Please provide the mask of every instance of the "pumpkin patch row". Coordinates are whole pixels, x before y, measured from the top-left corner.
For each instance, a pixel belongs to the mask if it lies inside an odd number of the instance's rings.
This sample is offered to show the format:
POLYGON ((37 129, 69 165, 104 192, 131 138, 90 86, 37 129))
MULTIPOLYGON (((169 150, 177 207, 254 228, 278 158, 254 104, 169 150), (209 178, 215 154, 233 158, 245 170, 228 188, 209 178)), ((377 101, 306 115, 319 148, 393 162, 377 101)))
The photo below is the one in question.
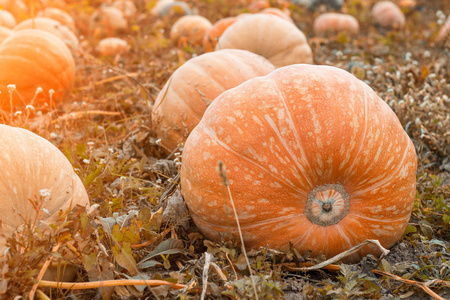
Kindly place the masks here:
MULTIPOLYGON (((169 54, 180 59, 166 64, 154 61, 133 65, 137 80, 130 80, 132 96, 139 88, 155 102, 147 101, 151 123, 142 124, 148 135, 130 143, 142 158, 138 172, 146 171, 143 165, 151 160, 140 147, 148 140, 157 140, 151 146, 166 158, 178 153, 179 189, 195 225, 206 239, 220 243, 227 236, 238 237, 242 228, 243 244, 250 249, 265 247, 285 252, 293 248, 302 255, 331 257, 369 240, 378 240, 384 248, 390 248, 402 238, 411 215, 416 193, 417 156, 414 145, 394 112, 367 83, 341 68, 314 64, 317 49, 306 37, 319 36, 333 38, 342 33, 356 38, 361 31, 357 18, 347 14, 334 12, 317 14, 311 32, 302 31, 290 15, 289 5, 277 4, 278 8, 270 7, 269 1, 253 1, 243 14, 220 19, 214 23, 199 14, 191 2, 161 0, 146 8, 153 21, 161 23, 162 44, 173 44, 169 54), (154 75, 151 67, 158 63, 175 71, 154 75), (153 76, 168 79, 159 86, 153 82, 153 76), (143 84, 142 74, 152 78, 143 84), (224 167, 221 174, 217 172, 218 164, 224 167), (172 22, 171 27, 161 20, 172 22)), ((51 7, 39 8, 34 18, 24 18, 31 10, 26 4, 23 13, 17 13, 21 2, 9 7, 11 13, 0 14, 0 109, 9 115, 30 105, 47 106, 51 109, 74 89, 76 75, 75 59, 92 61, 110 71, 110 57, 130 56, 148 45, 132 39, 133 31, 146 30, 134 24, 139 15, 134 1, 118 1, 104 3, 74 18, 63 9, 67 2, 62 1, 61 8, 51 7), (89 50, 97 56, 93 60, 89 50)), ((40 220, 39 227, 56 220, 59 210, 69 210, 77 204, 90 207, 88 193, 67 158, 50 142, 26 130, 0 124, 0 167, 6 171, 0 186, 0 194, 14 200, 0 212, 0 250, 4 253, 7 238, 32 220, 40 220)), ((405 27, 405 16, 392 1, 380 1, 372 7, 372 22, 385 30, 400 30, 405 27)), ((343 261, 355 264, 368 254, 380 255, 380 249, 369 244, 343 261)), ((88 83, 115 96, 106 86, 108 79, 88 83)), ((127 116, 128 111, 116 103, 120 113, 105 110, 105 114, 127 116)), ((119 155, 124 162, 134 155, 124 147, 119 155)), ((129 252, 144 245, 126 242, 129 252)), ((131 260, 132 256, 119 249, 120 257, 131 260)), ((82 96, 91 86, 74 91, 82 96)), ((114 203, 110 201, 103 209, 109 211, 114 203)), ((102 103, 109 108, 114 107, 106 100, 102 103)), ((131 131, 118 126, 113 130, 131 131)), ((110 81, 126 77, 121 74, 110 81)))

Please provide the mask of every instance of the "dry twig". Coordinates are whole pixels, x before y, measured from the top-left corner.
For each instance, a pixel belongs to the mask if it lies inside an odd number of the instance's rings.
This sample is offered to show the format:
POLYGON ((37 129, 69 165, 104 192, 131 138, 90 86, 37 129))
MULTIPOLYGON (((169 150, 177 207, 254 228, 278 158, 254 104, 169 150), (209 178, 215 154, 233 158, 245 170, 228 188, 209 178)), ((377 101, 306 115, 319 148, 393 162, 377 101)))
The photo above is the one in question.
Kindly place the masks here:
POLYGON ((387 277, 401 282, 407 284, 413 285, 420 288, 426 292, 428 294, 435 299, 440 300, 445 300, 445 299, 441 297, 430 289, 428 286, 432 283, 444 283, 444 285, 450 285, 450 283, 442 280, 433 280, 426 282, 420 282, 403 278, 393 274, 379 270, 374 269, 376 270, 372 270, 372 272, 377 274, 382 275, 387 277))
POLYGON ((39 287, 46 287, 62 289, 80 290, 81 289, 92 289, 104 287, 123 286, 137 285, 150 286, 156 286, 167 285, 175 289, 182 289, 186 286, 182 284, 172 283, 167 281, 161 280, 151 280, 129 279, 119 279, 117 280, 111 280, 88 282, 75 283, 71 282, 58 282, 42 280, 38 283, 39 287))
POLYGON ((323 262, 313 266, 305 267, 292 268, 287 266, 288 269, 292 271, 303 271, 303 272, 316 270, 324 268, 343 259, 344 258, 351 255, 355 253, 365 246, 372 243, 378 246, 382 252, 383 256, 387 255, 390 251, 386 249, 380 244, 378 240, 367 240, 362 243, 331 258, 323 262))

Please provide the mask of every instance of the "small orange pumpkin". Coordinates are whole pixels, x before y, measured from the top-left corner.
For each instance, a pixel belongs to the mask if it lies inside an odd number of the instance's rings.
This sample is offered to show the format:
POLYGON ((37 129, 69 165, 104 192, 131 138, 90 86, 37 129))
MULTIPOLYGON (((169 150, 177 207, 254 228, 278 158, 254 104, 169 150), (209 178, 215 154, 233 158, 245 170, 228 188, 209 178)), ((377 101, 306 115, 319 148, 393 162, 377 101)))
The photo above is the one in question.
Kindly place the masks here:
MULTIPOLYGON (((301 252, 311 251, 313 257, 322 254, 331 257, 363 242, 367 239, 376 239, 385 247, 390 247, 401 238, 408 223, 415 199, 416 169, 416 154, 413 144, 393 111, 367 84, 340 68, 300 64, 279 68, 268 75, 252 79, 219 95, 209 107, 185 143, 181 173, 181 190, 194 222, 206 238, 218 241, 221 235, 229 233, 237 234, 236 222, 228 194, 216 169, 219 160, 223 161, 246 247, 250 248, 269 247, 287 252, 291 244, 301 252)), ((368 254, 379 254, 379 249, 371 244, 345 260, 355 262, 368 254)))
POLYGON ((351 35, 357 35, 359 32, 359 24, 356 18, 350 15, 339 13, 325 13, 318 16, 314 21, 313 28, 316 35, 323 35, 334 34, 342 32, 345 32, 351 35))
POLYGON ((128 22, 123 13, 119 8, 110 6, 102 6, 93 13, 90 18, 89 26, 91 35, 97 38, 113 37, 123 33, 128 30, 128 22))
POLYGON ((170 38, 173 44, 176 45, 182 40, 183 40, 193 45, 201 45, 206 32, 212 27, 211 22, 203 16, 195 15, 187 15, 178 19, 173 25, 170 32, 170 38))
POLYGON ((72 87, 75 80, 75 65, 74 60, 68 47, 58 38, 54 35, 45 31, 34 29, 24 29, 13 33, 0 44, 0 92, 0 109, 10 110, 10 96, 8 90, 8 85, 13 84, 17 87, 12 94, 12 103, 14 107, 21 108, 30 103, 35 96, 37 88, 41 87, 43 91, 37 95, 34 104, 51 103, 55 104, 56 101, 64 96, 72 87), (50 89, 54 91, 53 95, 50 95, 50 89))
POLYGON ((392 29, 399 29, 405 27, 405 16, 398 6, 394 3, 390 1, 380 1, 375 4, 372 9, 371 12, 375 24, 376 24, 382 27, 392 29))
POLYGON ((18 31, 26 29, 37 29, 49 32, 49 33, 53 34, 62 40, 72 51, 76 51, 79 45, 79 41, 77 37, 67 26, 63 25, 59 22, 57 20, 45 17, 35 17, 37 18, 29 19, 25 20, 18 24, 14 27, 14 31, 18 31))
POLYGON ((8 28, 12 28, 16 25, 16 21, 14 17, 10 12, 6 10, 0 9, 0 26, 6 27, 8 28))
POLYGON ((182 1, 166 0, 161 0, 156 3, 156 5, 152 8, 151 13, 152 15, 160 17, 163 17, 175 15, 179 16, 188 15, 192 15, 192 11, 188 5, 188 4, 182 1))
POLYGON ((133 1, 127 0, 117 0, 112 3, 112 6, 117 8, 121 10, 126 18, 129 20, 133 18, 137 14, 137 10, 136 6, 133 1))
POLYGON ((39 11, 37 15, 39 17, 44 17, 48 18, 53 19, 68 27, 74 33, 76 29, 74 20, 71 15, 64 11, 58 8, 52 7, 48 7, 43 10, 39 11))
POLYGON ((110 38, 106 38, 101 40, 98 44, 96 48, 96 49, 101 55, 106 56, 114 56, 123 52, 129 51, 130 47, 130 46, 127 41, 124 40, 119 38, 111 37, 110 38))
POLYGON ((273 70, 274 66, 261 56, 242 50, 228 49, 207 53, 191 59, 175 71, 160 92, 153 106, 152 113, 152 122, 158 136, 162 139, 162 143, 166 150, 171 151, 175 149, 179 143, 184 141, 191 131, 197 125, 208 105, 221 93, 240 84, 248 79, 267 74, 273 70))
POLYGON ((240 49, 247 50, 265 57, 276 67, 299 63, 313 63, 312 51, 307 42, 305 35, 292 23, 275 16, 268 14, 258 14, 247 16, 239 20, 227 28, 220 38, 216 46, 216 50, 225 49, 240 49))
POLYGON ((214 51, 218 40, 225 30, 230 26, 235 23, 238 19, 237 17, 227 17, 229 18, 224 18, 219 20, 205 33, 202 44, 206 52, 210 52, 214 51))

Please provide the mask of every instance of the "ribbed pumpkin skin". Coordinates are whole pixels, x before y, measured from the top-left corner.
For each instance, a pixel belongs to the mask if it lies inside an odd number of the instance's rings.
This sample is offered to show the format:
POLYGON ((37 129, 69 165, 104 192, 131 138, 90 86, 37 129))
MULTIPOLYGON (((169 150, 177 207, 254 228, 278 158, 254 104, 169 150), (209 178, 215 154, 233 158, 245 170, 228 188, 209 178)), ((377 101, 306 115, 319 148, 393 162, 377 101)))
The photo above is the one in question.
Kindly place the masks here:
MULTIPOLYGON (((0 191, 0 199, 2 206, 0 213, 1 226, 0 231, 0 250, 4 247, 7 237, 22 224, 35 221, 36 213, 29 200, 40 200, 40 191, 45 189, 50 192, 50 196, 46 197, 42 208, 48 210, 48 214, 41 210, 39 219, 50 223, 57 218, 59 210, 67 210, 77 204, 84 206, 89 206, 89 199, 83 184, 74 171, 70 163, 61 151, 47 140, 27 130, 0 124, 0 166, 1 170, 0 191)), ((0 255, 4 255, 1 250, 0 255)))
POLYGON ((14 32, 10 29, 2 26, 0 26, 0 44, 8 37, 14 32))
POLYGON ((171 150, 176 148, 178 143, 184 141, 191 131, 199 122, 208 105, 221 93, 240 84, 245 81, 254 77, 266 75, 274 70, 274 66, 262 57, 243 50, 228 49, 209 53, 201 55, 188 61, 174 72, 158 95, 152 110, 152 121, 158 137, 162 138, 162 144, 171 150))
POLYGON ((226 29, 220 38, 216 46, 216 50, 225 49, 241 49, 249 51, 265 57, 276 67, 280 67, 292 64, 305 63, 313 63, 312 51, 307 42, 305 35, 292 23, 284 20, 279 17, 268 14, 254 14, 241 19, 226 29))
POLYGON ((18 92, 23 96, 23 101, 18 97, 16 92, 13 95, 13 105, 19 107, 26 105, 34 97, 37 87, 42 87, 43 93, 37 98, 35 103, 50 102, 49 91, 51 88, 56 92, 53 96, 53 103, 64 95, 73 85, 75 78, 75 65, 74 60, 67 46, 58 38, 52 34, 47 32, 35 29, 26 29, 15 32, 0 45, 0 91, 0 108, 10 110, 9 103, 10 102, 7 85, 11 84, 15 84, 18 92))
MULTIPOLYGON (((216 170, 218 160, 222 160, 226 167, 231 191, 242 228, 246 247, 253 248, 268 245, 274 249, 288 250, 290 241, 300 251, 312 250, 312 255, 325 254, 328 258, 369 239, 377 239, 386 247, 390 247, 401 238, 410 216, 415 195, 416 156, 414 147, 393 111, 375 93, 370 87, 344 70, 328 66, 294 65, 278 69, 266 76, 250 80, 220 95, 210 106, 185 143, 181 176, 182 192, 195 223, 207 238, 219 241, 219 233, 237 233, 236 224, 226 190, 216 170), (334 196, 331 214, 319 209, 317 203, 330 203, 330 196, 334 196), (324 222, 334 219, 336 224, 322 225, 314 220, 314 215, 324 222), (347 209, 341 195, 350 195, 347 209), (337 185, 344 189, 339 195, 337 185), (339 221, 338 212, 343 212, 339 221)), ((368 253, 379 253, 375 247, 367 246, 346 261, 356 261, 368 253)))
POLYGON ((334 34, 342 32, 345 32, 352 35, 357 35, 359 31, 359 24, 356 18, 350 15, 338 13, 325 13, 318 16, 314 21, 313 27, 315 34, 320 35, 334 34))

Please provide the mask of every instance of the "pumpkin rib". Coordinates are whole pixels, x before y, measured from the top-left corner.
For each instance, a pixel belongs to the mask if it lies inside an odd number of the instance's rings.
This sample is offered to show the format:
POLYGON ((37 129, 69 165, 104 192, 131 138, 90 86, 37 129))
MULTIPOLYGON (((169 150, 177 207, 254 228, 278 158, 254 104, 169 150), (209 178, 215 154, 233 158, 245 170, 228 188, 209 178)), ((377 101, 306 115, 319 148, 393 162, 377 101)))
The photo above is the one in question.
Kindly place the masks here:
POLYGON ((403 218, 382 219, 371 218, 367 216, 363 216, 354 212, 352 212, 352 216, 356 216, 366 220, 369 221, 383 222, 387 223, 391 223, 396 220, 407 221, 405 220, 409 219, 409 215, 408 217, 407 215, 403 218))
MULTIPOLYGON (((211 131, 203 126, 202 130, 212 139, 222 146, 225 149, 244 160, 251 163, 252 164, 264 171, 271 176, 275 178, 278 178, 278 176, 260 164, 257 163, 253 161, 249 158, 239 153, 233 149, 228 145, 222 141, 218 139, 218 137, 211 131)), ((295 191, 301 193, 301 190, 296 189, 295 187, 285 183, 285 186, 290 188, 295 191)), ((284 180, 280 182, 284 183, 284 180)))
MULTIPOLYGON (((280 97, 282 101, 288 115, 289 123, 290 127, 294 134, 296 143, 298 148, 300 152, 301 157, 305 157, 304 145, 302 145, 297 129, 295 128, 294 121, 292 117, 292 114, 286 102, 286 98, 284 94, 273 78, 269 78, 272 82, 280 97)), ((288 149, 285 141, 283 144, 288 151, 292 158, 295 162, 300 172, 303 176, 307 181, 310 187, 314 185, 312 183, 306 175, 307 174, 306 169, 311 169, 309 162, 305 159, 306 167, 305 169, 299 162, 297 156, 293 154, 292 150, 288 149)))
POLYGON ((354 167, 356 163, 358 160, 357 159, 360 155, 363 148, 364 147, 367 135, 368 125, 368 104, 367 93, 365 87, 361 81, 360 85, 364 94, 363 103, 364 101, 364 128, 363 133, 359 147, 359 149, 356 154, 351 165, 347 168, 348 172, 344 170, 344 177, 348 176, 348 174, 350 174, 354 171, 354 167))
POLYGON ((394 174, 396 174, 399 169, 404 165, 402 164, 406 158, 408 153, 405 151, 401 160, 401 163, 397 164, 395 172, 389 172, 389 174, 381 180, 377 182, 373 183, 371 183, 369 187, 365 189, 359 190, 358 191, 354 193, 354 196, 364 195, 368 190, 383 186, 383 185, 387 183, 392 179, 394 178, 394 174))

